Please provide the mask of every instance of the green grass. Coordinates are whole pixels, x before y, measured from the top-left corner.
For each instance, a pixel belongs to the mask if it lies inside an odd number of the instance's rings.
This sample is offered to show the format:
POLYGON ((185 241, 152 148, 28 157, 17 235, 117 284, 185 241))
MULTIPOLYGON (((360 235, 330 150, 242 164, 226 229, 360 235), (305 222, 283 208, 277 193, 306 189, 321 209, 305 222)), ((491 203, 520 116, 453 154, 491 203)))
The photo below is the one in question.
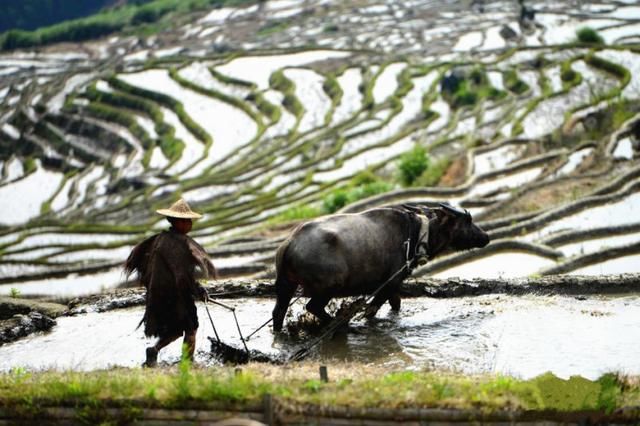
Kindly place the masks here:
POLYGON ((339 103, 343 95, 343 92, 334 74, 328 74, 325 79, 322 86, 323 90, 327 95, 335 104, 339 103))
POLYGON ((188 363, 182 363, 177 369, 153 370, 131 369, 90 372, 46 372, 30 373, 21 368, 0 375, 0 405, 27 416, 35 416, 42 405, 61 405, 72 406, 86 414, 104 413, 98 409, 110 406, 129 407, 136 405, 140 407, 232 409, 238 410, 259 406, 264 395, 269 394, 297 403, 366 408, 400 408, 413 407, 479 409, 486 413, 496 410, 553 410, 564 412, 591 410, 609 413, 618 408, 637 406, 640 402, 640 390, 637 382, 611 374, 605 375, 594 381, 575 376, 568 380, 562 380, 549 373, 530 380, 524 380, 498 375, 470 376, 448 373, 402 371, 383 374, 367 374, 354 378, 342 378, 336 371, 328 384, 301 372, 294 375, 266 374, 267 370, 277 368, 257 365, 247 367, 238 375, 233 368, 192 369, 188 363))
POLYGON ((382 180, 369 171, 364 171, 354 177, 348 185, 336 189, 331 192, 322 201, 323 213, 334 213, 345 206, 354 202, 368 197, 387 192, 393 189, 393 184, 382 180))
POLYGON ((585 62, 589 65, 604 71, 610 74, 622 81, 622 87, 626 86, 629 82, 631 78, 630 71, 622 65, 609 61, 594 54, 590 54, 585 57, 585 62))
MULTIPOLYGON (((379 181, 367 183, 352 187, 345 191, 346 199, 345 197, 345 202, 342 206, 338 206, 341 197, 337 197, 339 202, 336 202, 335 195, 333 203, 331 200, 331 196, 325 199, 323 203, 326 212, 330 213, 334 212, 343 206, 368 197, 387 192, 393 189, 393 185, 387 182, 379 181)), ((341 190, 337 190, 338 194, 341 190)))
POLYGON ((301 220, 310 219, 320 216, 325 213, 318 207, 312 206, 304 204, 305 205, 299 205, 293 206, 289 208, 283 212, 269 219, 269 224, 275 224, 301 220))
POLYGON ((258 109, 262 114, 268 118, 271 123, 274 123, 280 120, 282 114, 281 110, 278 106, 273 104, 266 100, 261 92, 257 92, 249 95, 248 101, 254 101, 258 109))
POLYGON ((304 108, 295 95, 295 84, 285 76, 283 70, 278 70, 271 74, 269 81, 270 87, 283 93, 284 97, 283 102, 283 106, 297 118, 300 119, 304 113, 304 108))

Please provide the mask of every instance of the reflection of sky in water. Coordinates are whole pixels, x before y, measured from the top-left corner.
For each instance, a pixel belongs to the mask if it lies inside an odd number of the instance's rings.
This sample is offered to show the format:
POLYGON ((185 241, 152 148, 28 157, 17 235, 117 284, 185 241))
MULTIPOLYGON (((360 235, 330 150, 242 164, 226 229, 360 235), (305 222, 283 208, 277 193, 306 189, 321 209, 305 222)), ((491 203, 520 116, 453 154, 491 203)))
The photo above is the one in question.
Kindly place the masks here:
POLYGON ((474 175, 481 175, 491 171, 502 169, 508 164, 516 159, 521 153, 523 151, 524 145, 506 145, 474 156, 474 175))
POLYGON ((599 275, 606 274, 629 273, 636 273, 640 271, 640 255, 632 255, 630 256, 620 257, 596 264, 581 268, 571 272, 572 275, 599 275))
POLYGON ((622 246, 637 242, 640 242, 640 233, 631 233, 629 234, 589 240, 577 242, 557 247, 557 249, 562 251, 565 256, 569 257, 596 252, 600 251, 607 248, 622 246))
MULTIPOLYGON (((468 373, 500 372, 527 378, 550 371, 564 378, 576 373, 592 379, 607 371, 619 371, 632 374, 640 374, 640 326, 637 321, 640 296, 580 300, 570 297, 550 297, 490 295, 486 296, 445 299, 404 299, 400 314, 391 313, 388 306, 383 307, 374 320, 352 322, 350 327, 337 333, 332 340, 324 342, 313 351, 313 359, 327 361, 354 361, 396 368, 415 369, 431 368, 452 369, 468 373)), ((152 340, 144 338, 142 329, 135 329, 142 315, 143 307, 102 313, 58 318, 58 324, 49 334, 36 334, 17 342, 0 347, 1 369, 5 370, 19 366, 30 368, 58 367, 85 370, 117 365, 131 367, 140 365, 144 359, 144 349, 152 340)), ((240 326, 246 336, 270 317, 273 300, 266 299, 226 300, 229 305, 236 306, 240 326)), ((249 348, 276 355, 281 349, 290 352, 299 348, 300 341, 275 340, 269 328, 265 328, 248 342, 249 348)), ((241 347, 231 313, 217 306, 209 306, 218 331, 223 342, 241 347)), ((200 327, 197 334, 196 362, 208 364, 209 343, 206 337, 213 335, 204 307, 198 305, 200 327)), ((173 363, 179 359, 180 344, 175 342, 162 351, 159 361, 173 363)))
POLYGON ((569 230, 587 229, 622 225, 632 223, 637 221, 640 210, 640 193, 635 193, 621 200, 609 203, 582 211, 555 221, 545 227, 524 236, 523 239, 529 241, 534 241, 558 231, 569 230))
POLYGON ((534 180, 540 173, 542 169, 538 167, 529 169, 518 172, 499 178, 483 181, 474 185, 469 192, 468 197, 469 198, 485 195, 500 189, 507 188, 507 189, 514 188, 524 185, 534 180))
POLYGON ((98 294, 104 290, 113 288, 126 280, 122 268, 118 267, 110 271, 96 274, 80 275, 74 273, 62 278, 54 278, 23 282, 19 283, 12 283, 0 286, 0 295, 5 295, 10 294, 12 288, 17 289, 21 295, 49 295, 64 296, 68 297, 94 294, 98 294))
POLYGON ((535 273, 541 269, 556 264, 553 260, 548 259, 532 254, 516 252, 499 253, 467 262, 461 265, 452 267, 440 272, 434 274, 430 274, 431 277, 443 279, 452 277, 467 278, 498 278, 525 277, 535 273))

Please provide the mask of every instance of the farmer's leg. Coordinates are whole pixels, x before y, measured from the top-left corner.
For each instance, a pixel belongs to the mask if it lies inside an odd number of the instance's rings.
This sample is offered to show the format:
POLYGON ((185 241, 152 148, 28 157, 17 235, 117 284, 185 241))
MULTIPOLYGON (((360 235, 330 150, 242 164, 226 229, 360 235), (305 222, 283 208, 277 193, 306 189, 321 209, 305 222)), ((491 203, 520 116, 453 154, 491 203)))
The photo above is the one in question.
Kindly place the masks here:
POLYGON ((180 337, 180 333, 175 335, 167 336, 160 337, 155 345, 146 348, 146 362, 142 365, 149 367, 153 367, 157 364, 157 360, 158 352, 163 348, 180 337))
POLYGON ((196 335, 197 329, 193 330, 185 331, 183 343, 183 346, 185 346, 187 351, 187 355, 190 360, 193 361, 195 349, 196 341, 196 335))

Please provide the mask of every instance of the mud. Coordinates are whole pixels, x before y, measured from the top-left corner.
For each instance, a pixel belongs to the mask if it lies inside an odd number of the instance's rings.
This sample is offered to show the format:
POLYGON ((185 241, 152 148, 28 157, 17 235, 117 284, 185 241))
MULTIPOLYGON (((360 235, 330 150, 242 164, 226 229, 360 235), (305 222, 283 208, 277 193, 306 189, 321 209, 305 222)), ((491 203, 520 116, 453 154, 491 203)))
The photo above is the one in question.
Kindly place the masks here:
POLYGON ((50 330, 57 322, 49 316, 33 311, 26 314, 17 314, 8 319, 0 321, 0 345, 12 342, 35 332, 42 332, 50 330))

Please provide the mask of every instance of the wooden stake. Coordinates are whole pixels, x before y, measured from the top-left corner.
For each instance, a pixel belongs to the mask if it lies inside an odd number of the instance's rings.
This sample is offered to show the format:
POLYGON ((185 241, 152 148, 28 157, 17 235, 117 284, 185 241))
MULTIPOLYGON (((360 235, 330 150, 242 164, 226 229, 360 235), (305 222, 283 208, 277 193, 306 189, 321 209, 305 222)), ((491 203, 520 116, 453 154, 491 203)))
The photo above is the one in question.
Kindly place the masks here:
POLYGON ((319 372, 321 381, 326 382, 324 383, 328 382, 328 371, 326 366, 322 365, 319 368, 319 372))

